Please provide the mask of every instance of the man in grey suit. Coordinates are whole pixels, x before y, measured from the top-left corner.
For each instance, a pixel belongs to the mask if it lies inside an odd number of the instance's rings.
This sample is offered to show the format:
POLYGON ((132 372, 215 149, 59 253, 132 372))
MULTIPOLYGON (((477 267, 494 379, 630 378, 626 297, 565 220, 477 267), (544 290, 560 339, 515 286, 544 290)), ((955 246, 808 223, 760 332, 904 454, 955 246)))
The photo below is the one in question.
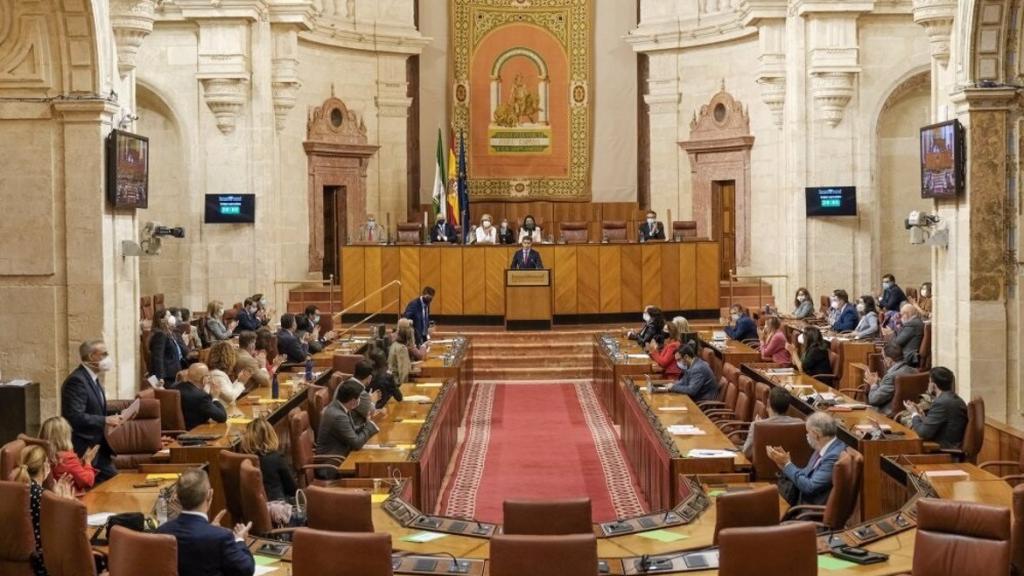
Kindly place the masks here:
POLYGON ((920 348, 924 333, 924 323, 920 316, 917 308, 908 302, 904 302, 900 309, 902 327, 891 341, 900 346, 904 361, 913 366, 918 366, 920 348))
POLYGON ((889 416, 893 416, 898 410, 893 410, 890 405, 895 393, 895 381, 897 376, 916 373, 916 369, 906 361, 901 347, 896 343, 891 341, 883 347, 883 354, 885 362, 888 367, 884 375, 880 379, 878 374, 871 372, 865 373, 865 381, 869 387, 867 403, 889 416))
POLYGON ((930 372, 929 392, 936 398, 923 416, 917 406, 909 401, 904 401, 904 406, 911 414, 911 427, 923 440, 936 442, 943 448, 959 448, 962 444, 968 422, 967 406, 963 400, 953 392, 955 378, 952 371, 944 367, 935 367, 930 372))
MULTIPOLYGON (((376 411, 375 406, 380 397, 379 392, 372 393, 368 392, 367 387, 373 375, 373 365, 368 359, 364 358, 357 362, 353 370, 353 375, 345 382, 352 382, 358 385, 363 389, 359 396, 359 402, 356 407, 352 412, 352 418, 357 426, 366 424, 376 411)), ((340 389, 339 385, 336 395, 340 389)))
MULTIPOLYGON (((359 450, 380 430, 372 420, 357 422, 356 410, 360 402, 360 396, 366 392, 359 382, 348 380, 339 385, 335 399, 323 410, 316 446, 316 454, 348 457, 350 452, 359 450)), ((319 467, 315 472, 318 478, 328 480, 339 478, 337 471, 319 467)))

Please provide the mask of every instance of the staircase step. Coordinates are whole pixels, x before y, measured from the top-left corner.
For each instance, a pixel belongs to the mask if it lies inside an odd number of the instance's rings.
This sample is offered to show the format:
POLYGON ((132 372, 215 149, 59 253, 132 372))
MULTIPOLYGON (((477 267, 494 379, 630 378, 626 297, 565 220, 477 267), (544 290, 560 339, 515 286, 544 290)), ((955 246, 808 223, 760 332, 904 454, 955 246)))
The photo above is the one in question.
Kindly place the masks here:
POLYGON ((588 368, 592 366, 593 358, 593 353, 571 354, 522 354, 518 353, 492 354, 481 354, 480 350, 474 350, 474 366, 515 366, 521 364, 535 367, 572 368, 588 368))
POLYGON ((562 367, 540 368, 533 366, 518 367, 512 366, 494 366, 486 367, 474 366, 473 375, 475 380, 562 380, 593 379, 593 367, 589 366, 585 368, 579 367, 562 367))
POLYGON ((511 342, 507 343, 485 342, 474 340, 473 348, 477 356, 498 356, 507 357, 511 356, 520 357, 527 355, 531 356, 541 354, 561 356, 570 355, 591 355, 593 350, 593 342, 511 342))

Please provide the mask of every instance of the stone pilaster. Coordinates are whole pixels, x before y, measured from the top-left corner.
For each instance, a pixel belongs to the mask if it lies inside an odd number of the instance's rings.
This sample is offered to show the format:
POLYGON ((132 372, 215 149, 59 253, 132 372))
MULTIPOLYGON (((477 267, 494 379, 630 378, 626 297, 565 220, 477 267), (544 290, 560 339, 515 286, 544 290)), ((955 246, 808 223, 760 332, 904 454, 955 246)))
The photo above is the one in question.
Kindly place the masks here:
POLYGON ((857 22, 859 14, 873 10, 873 1, 866 2, 842 0, 808 0, 797 3, 797 13, 807 20, 809 57, 808 66, 811 93, 820 118, 833 128, 841 124, 847 106, 855 94, 857 77, 860 73, 857 22))
POLYGON ((412 100, 408 95, 408 85, 406 73, 407 56, 403 54, 382 54, 377 56, 379 64, 379 75, 377 83, 377 93, 374 99, 377 110, 377 142, 381 145, 377 158, 379 175, 376 204, 372 196, 367 199, 368 210, 376 209, 379 222, 384 222, 386 213, 391 215, 391 233, 394 234, 396 224, 407 221, 408 211, 405 182, 407 178, 408 160, 407 146, 408 140, 408 115, 412 100))
POLYGON ((146 37, 152 32, 155 15, 155 2, 151 0, 112 0, 110 8, 111 12, 110 19, 117 49, 118 61, 118 69, 122 78, 126 77, 128 73, 135 69, 137 53, 146 37))
POLYGON ((950 56, 950 47, 952 26, 957 9, 957 0, 913 0, 913 12, 914 22, 924 27, 927 33, 931 49, 932 58, 943 66, 947 66, 950 56))
POLYGON ((250 76, 250 20, 243 18, 225 18, 221 19, 197 19, 199 27, 198 71, 196 77, 202 84, 204 101, 215 117, 217 125, 222 133, 228 134, 234 131, 237 117, 248 100, 250 76))
POLYGON ((649 55, 648 93, 644 97, 649 116, 650 136, 650 180, 651 208, 663 215, 668 208, 672 210, 675 219, 688 219, 692 209, 691 197, 681 198, 681 178, 680 165, 682 153, 678 147, 680 119, 681 88, 677 62, 678 55, 674 52, 654 52, 649 55))
POLYGON ((744 0, 741 4, 744 26, 757 26, 759 38, 759 65, 756 80, 761 89, 761 98, 772 113, 775 125, 779 128, 783 127, 786 93, 786 29, 787 4, 784 0, 744 0))
POLYGON ((314 26, 315 10, 313 3, 307 0, 283 0, 270 5, 271 33, 273 44, 271 75, 271 85, 276 129, 279 133, 284 128, 289 112, 296 106, 298 93, 302 85, 298 73, 299 54, 298 41, 298 33, 311 30, 314 26))

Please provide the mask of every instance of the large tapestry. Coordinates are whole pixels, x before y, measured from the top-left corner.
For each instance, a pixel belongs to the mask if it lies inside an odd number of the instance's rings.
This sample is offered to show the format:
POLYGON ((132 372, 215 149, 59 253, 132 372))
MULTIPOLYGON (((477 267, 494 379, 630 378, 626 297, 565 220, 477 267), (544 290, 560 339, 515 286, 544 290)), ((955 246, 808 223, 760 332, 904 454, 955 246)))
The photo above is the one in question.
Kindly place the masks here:
POLYGON ((497 200, 590 200, 591 107, 592 51, 593 16, 592 0, 451 0, 450 30, 452 62, 453 123, 457 134, 466 135, 470 197, 497 200))

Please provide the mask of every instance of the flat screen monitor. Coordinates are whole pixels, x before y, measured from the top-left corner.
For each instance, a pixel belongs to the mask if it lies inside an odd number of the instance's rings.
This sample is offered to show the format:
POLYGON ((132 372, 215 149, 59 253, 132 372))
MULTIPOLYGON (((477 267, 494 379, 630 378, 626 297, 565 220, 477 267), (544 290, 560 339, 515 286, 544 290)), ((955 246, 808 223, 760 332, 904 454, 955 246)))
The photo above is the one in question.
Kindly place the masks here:
POLYGON ((107 137, 107 192, 108 200, 114 208, 136 209, 148 207, 148 138, 136 134, 114 129, 107 137))
POLYGON ((810 187, 805 189, 806 199, 806 213, 808 217, 847 216, 853 216, 857 215, 856 192, 856 187, 810 187))
POLYGON ((255 218, 255 194, 207 194, 205 198, 205 223, 214 224, 254 223, 255 218))
POLYGON ((956 119, 922 128, 920 134, 921 178, 921 198, 956 198, 964 188, 964 130, 956 119))

